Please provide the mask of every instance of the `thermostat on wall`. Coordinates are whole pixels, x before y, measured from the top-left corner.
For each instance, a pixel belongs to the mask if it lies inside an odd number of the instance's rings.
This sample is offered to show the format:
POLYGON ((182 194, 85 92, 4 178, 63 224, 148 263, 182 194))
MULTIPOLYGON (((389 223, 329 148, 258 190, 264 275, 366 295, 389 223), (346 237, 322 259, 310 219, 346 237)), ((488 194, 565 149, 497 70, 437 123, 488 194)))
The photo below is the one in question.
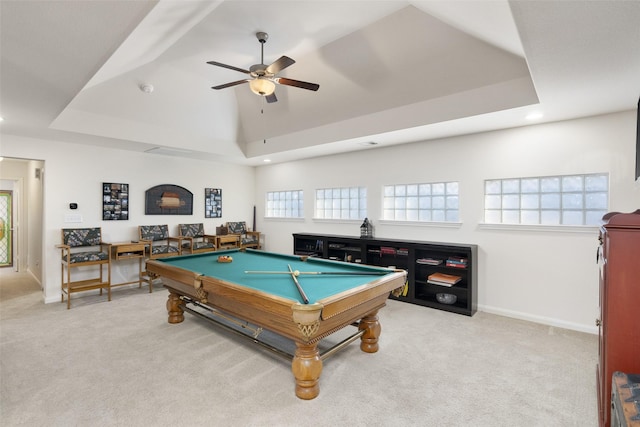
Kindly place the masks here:
POLYGON ((73 209, 77 209, 78 206, 77 203, 70 203, 69 206, 69 208, 73 210, 73 209))

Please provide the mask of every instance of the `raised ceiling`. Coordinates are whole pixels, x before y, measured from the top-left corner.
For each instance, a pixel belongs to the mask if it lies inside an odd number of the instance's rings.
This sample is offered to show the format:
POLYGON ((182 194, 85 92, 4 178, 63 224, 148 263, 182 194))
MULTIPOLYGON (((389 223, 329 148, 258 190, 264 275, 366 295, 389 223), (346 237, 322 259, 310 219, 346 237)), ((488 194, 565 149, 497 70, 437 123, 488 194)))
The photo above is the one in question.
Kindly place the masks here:
POLYGON ((533 110, 543 111, 546 122, 632 109, 637 103, 640 90, 640 2, 632 1, 343 1, 4 1, 0 2, 1 33, 0 114, 5 117, 0 132, 123 149, 259 166, 265 158, 282 161, 371 148, 369 141, 385 146, 482 131, 525 125, 524 115, 533 110), (278 102, 269 105, 243 85, 218 91, 210 87, 246 77, 242 73, 206 64, 212 60, 246 69, 260 60, 260 45, 254 34, 259 30, 270 34, 264 49, 267 64, 286 54, 297 61, 279 75, 320 84, 318 92, 283 86, 276 87, 278 102), (140 90, 142 84, 153 85, 152 94, 140 90))

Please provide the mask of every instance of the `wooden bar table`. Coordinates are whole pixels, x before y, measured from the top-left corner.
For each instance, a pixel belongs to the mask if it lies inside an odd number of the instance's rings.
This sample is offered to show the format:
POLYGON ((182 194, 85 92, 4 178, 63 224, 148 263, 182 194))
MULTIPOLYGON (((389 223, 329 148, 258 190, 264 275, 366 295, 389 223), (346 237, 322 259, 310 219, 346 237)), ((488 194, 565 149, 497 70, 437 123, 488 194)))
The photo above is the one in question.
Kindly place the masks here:
POLYGON ((235 249, 240 247, 240 236, 235 234, 229 234, 225 235, 216 235, 216 249, 219 250, 235 249))
MULTIPOLYGON (((142 278, 142 263, 145 256, 145 243, 130 241, 132 242, 126 242, 114 243, 111 245, 112 255, 112 259, 117 260, 138 259, 138 279, 133 281, 126 282, 115 284, 111 284, 112 287, 138 283, 141 289, 143 279, 142 278)), ((152 286, 149 287, 149 292, 152 292, 152 286)))

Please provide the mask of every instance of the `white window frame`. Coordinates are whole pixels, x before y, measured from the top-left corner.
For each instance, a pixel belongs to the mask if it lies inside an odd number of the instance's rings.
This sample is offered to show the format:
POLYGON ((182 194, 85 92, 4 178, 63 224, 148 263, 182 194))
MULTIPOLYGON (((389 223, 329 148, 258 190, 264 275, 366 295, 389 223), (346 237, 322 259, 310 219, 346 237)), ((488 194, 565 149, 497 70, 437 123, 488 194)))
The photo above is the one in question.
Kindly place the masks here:
POLYGON ((285 190, 283 191, 270 191, 265 194, 265 218, 304 218, 304 194, 303 190, 285 190))
POLYGON ((484 181, 484 225, 567 227, 592 227, 600 225, 602 216, 609 210, 609 173, 580 174, 490 179, 484 181))
POLYGON ((447 182, 416 183, 404 184, 394 184, 384 185, 382 189, 382 221, 397 223, 403 222, 416 223, 459 223, 460 219, 459 204, 460 206, 459 182, 455 181, 447 182))
POLYGON ((314 219, 325 220, 361 220, 367 216, 367 187, 335 187, 333 188, 323 188, 315 190, 314 219))

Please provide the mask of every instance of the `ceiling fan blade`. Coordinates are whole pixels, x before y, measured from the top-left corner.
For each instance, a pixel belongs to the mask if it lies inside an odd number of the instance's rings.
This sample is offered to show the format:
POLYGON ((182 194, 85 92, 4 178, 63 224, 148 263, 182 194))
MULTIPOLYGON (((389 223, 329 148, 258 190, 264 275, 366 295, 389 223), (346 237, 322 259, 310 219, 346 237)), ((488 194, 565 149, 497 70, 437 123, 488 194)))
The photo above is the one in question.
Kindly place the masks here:
POLYGON ((217 66, 233 70, 247 74, 250 74, 250 71, 236 67, 214 61, 207 61, 208 64, 217 66))
POLYGON ((244 79, 242 80, 236 81, 220 85, 212 87, 212 89, 218 90, 234 86, 249 82, 252 79, 244 79))
POLYGON ((265 96, 267 103, 272 103, 277 102, 277 98, 275 92, 270 95, 265 96))
POLYGON ((276 74, 282 70, 294 64, 296 61, 286 56, 282 56, 266 68, 267 73, 276 74))
POLYGON ((309 90, 316 91, 319 89, 319 85, 314 83, 310 83, 302 81, 290 79, 282 77, 273 79, 278 83, 284 85, 292 86, 301 88, 309 90))

